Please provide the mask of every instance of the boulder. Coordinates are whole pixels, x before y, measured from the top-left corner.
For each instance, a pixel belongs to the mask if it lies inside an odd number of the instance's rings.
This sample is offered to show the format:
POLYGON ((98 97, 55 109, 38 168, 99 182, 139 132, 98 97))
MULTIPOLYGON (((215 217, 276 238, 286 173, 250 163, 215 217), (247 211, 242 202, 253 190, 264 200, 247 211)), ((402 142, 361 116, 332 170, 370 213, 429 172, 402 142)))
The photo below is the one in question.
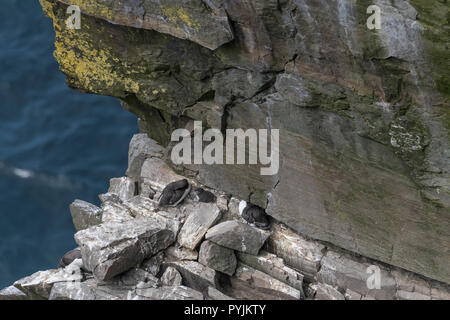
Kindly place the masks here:
POLYGON ((303 293, 303 275, 297 271, 285 265, 283 259, 279 258, 274 255, 262 250, 258 256, 248 254, 240 252, 237 253, 238 259, 245 264, 249 266, 267 274, 278 280, 291 286, 303 293))
POLYGON ((220 219, 220 210, 215 203, 197 203, 193 204, 189 204, 185 206, 187 212, 190 212, 178 236, 178 243, 182 246, 189 249, 194 250, 201 241, 208 230, 212 226, 220 219))
POLYGON ((78 231, 82 230, 101 223, 102 221, 102 209, 96 206, 85 201, 80 200, 76 199, 70 206, 70 211, 75 229, 78 231))
POLYGON ((400 300, 431 300, 431 296, 422 294, 423 293, 417 292, 413 292, 401 290, 398 290, 397 293, 397 298, 400 300))
POLYGON ((83 278, 81 272, 78 268, 78 272, 74 272, 74 270, 69 266, 63 269, 53 269, 45 271, 40 271, 33 274, 32 275, 19 280, 14 283, 14 287, 26 294, 30 299, 48 299, 52 288, 55 283, 64 282, 80 282, 83 278))
POLYGON ((166 248, 174 242, 174 234, 172 230, 158 220, 151 218, 140 218, 129 221, 121 222, 106 222, 100 225, 78 232, 75 236, 75 240, 80 247, 85 267, 93 273, 96 279, 103 280, 107 280, 112 278, 117 275, 122 273, 139 264, 145 259, 166 248))
POLYGON ((174 268, 169 266, 170 267, 167 267, 160 280, 161 280, 162 285, 167 286, 178 286, 182 285, 182 277, 180 273, 174 268))
POLYGON ((239 300, 299 300, 301 297, 301 292, 295 288, 291 287, 280 281, 260 271, 240 263, 239 262, 234 276, 230 278, 231 288, 227 294, 239 300))
POLYGON ((29 299, 27 295, 25 293, 18 289, 14 286, 10 286, 1 290, 0 291, 0 301, 3 300, 27 300, 29 299))
POLYGON ((236 300, 226 295, 220 291, 213 287, 208 287, 207 291, 207 295, 209 299, 214 300, 236 300))
POLYGON ((150 186, 153 190, 161 192, 169 183, 177 181, 186 178, 178 174, 173 171, 164 160, 157 158, 147 158, 143 163, 140 175, 140 179, 146 179, 150 186))
POLYGON ((108 193, 117 194, 119 198, 123 201, 127 200, 133 197, 136 193, 137 192, 136 187, 136 181, 128 177, 121 177, 119 178, 114 178, 110 179, 110 186, 108 192, 108 193))
POLYGON ((204 265, 221 272, 231 276, 234 274, 237 264, 237 260, 233 250, 220 246, 210 241, 205 241, 200 245, 199 256, 199 262, 204 265))
POLYGON ((318 276, 319 281, 344 290, 347 288, 360 294, 365 297, 369 296, 381 300, 390 300, 395 299, 396 291, 396 282, 388 270, 380 266, 377 266, 367 262, 361 262, 349 256, 332 251, 328 251, 322 260, 322 266, 318 276), (369 277, 373 274, 375 268, 379 268, 380 282, 380 288, 369 289, 368 282, 369 277))
POLYGON ((49 300, 119 300, 119 297, 109 294, 101 290, 99 290, 94 287, 90 286, 85 283, 60 282, 55 284, 52 288, 49 296, 49 300))
POLYGON ((102 222, 119 222, 117 223, 129 221, 133 219, 133 217, 127 206, 126 207, 123 203, 113 202, 104 202, 102 205, 103 213, 102 218, 102 222))
POLYGON ((188 287, 182 286, 164 286, 159 288, 154 288, 136 289, 134 297, 131 299, 136 300, 203 300, 203 296, 202 293, 188 287))
POLYGON ((331 286, 326 284, 320 283, 316 283, 318 284, 312 284, 309 286, 309 290, 314 297, 314 300, 345 300, 345 297, 338 290, 331 286))
POLYGON ((209 229, 206 235, 206 239, 224 247, 239 251, 257 255, 262 246, 270 235, 270 233, 254 228, 247 224, 236 221, 225 221, 209 229))
POLYGON ((128 163, 127 176, 135 180, 139 180, 141 173, 141 169, 145 160, 152 157, 160 157, 164 154, 164 149, 155 141, 149 138, 147 134, 135 134, 131 140, 129 145, 128 158, 128 163))
POLYGON ((166 256, 166 260, 169 261, 173 261, 192 260, 197 260, 198 258, 198 252, 194 250, 192 250, 176 245, 174 245, 165 250, 166 256))
POLYGON ((150 258, 145 260, 141 263, 140 268, 148 272, 154 276, 156 276, 159 272, 164 259, 164 252, 160 252, 150 258))
POLYGON ((317 272, 318 272, 325 247, 321 244, 312 241, 308 241, 288 228, 280 224, 274 224, 272 234, 268 240, 266 248, 268 251, 283 259, 287 265, 300 271, 310 282, 315 280, 317 272))
POLYGON ((188 286, 194 289, 201 291, 205 290, 209 286, 216 287, 217 283, 217 276, 216 271, 195 261, 174 261, 165 263, 165 265, 173 267, 180 273, 183 279, 183 284, 188 286))

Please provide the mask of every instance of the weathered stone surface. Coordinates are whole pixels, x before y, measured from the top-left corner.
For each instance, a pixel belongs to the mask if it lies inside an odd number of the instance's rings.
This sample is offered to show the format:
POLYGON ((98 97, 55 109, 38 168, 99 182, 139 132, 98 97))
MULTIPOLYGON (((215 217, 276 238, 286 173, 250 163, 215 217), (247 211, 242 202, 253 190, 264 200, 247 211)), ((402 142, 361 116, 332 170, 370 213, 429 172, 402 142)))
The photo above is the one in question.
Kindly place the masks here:
POLYGON ((298 270, 310 281, 314 281, 317 273, 320 267, 320 262, 323 256, 324 246, 312 241, 308 241, 282 225, 278 224, 274 225, 272 234, 267 242, 267 251, 268 251, 283 259, 286 264, 298 270))
POLYGON ((102 208, 103 212, 102 217, 102 222, 118 222, 116 223, 129 221, 133 219, 133 217, 128 207, 123 204, 124 203, 108 201, 102 204, 102 208))
POLYGON ((213 287, 208 287, 207 291, 207 295, 209 299, 214 300, 236 300, 226 295, 215 288, 213 287))
POLYGON ((102 222, 102 209, 94 205, 84 201, 80 200, 75 200, 70 206, 70 211, 75 229, 78 231, 85 229, 98 224, 102 222))
POLYGON ((268 208, 267 213, 308 237, 325 241, 367 257, 400 267, 450 284, 449 252, 441 248, 448 248, 450 219, 447 213, 450 206, 450 160, 448 71, 442 67, 448 59, 447 2, 418 0, 402 1, 378 0, 374 2, 383 12, 383 27, 375 32, 366 28, 368 2, 362 1, 289 0, 285 1, 208 1, 207 5, 199 7, 200 1, 192 1, 174 16, 152 30, 145 30, 144 8, 150 20, 166 7, 152 8, 156 2, 150 1, 123 7, 123 2, 82 2, 83 27, 75 33, 66 26, 67 6, 58 1, 40 0, 45 11, 53 19, 56 33, 55 56, 71 87, 81 91, 118 97, 125 101, 124 106, 139 116, 146 124, 147 134, 167 146, 173 129, 183 127, 187 121, 205 119, 216 124, 222 108, 221 128, 280 128, 280 169, 275 176, 261 177, 258 166, 236 165, 196 166, 200 183, 268 208), (234 40, 212 51, 201 46, 211 46, 209 32, 199 32, 207 28, 221 39, 226 33, 225 13, 233 29, 234 40), (183 9, 189 18, 198 18, 202 27, 186 37, 186 22, 181 21, 183 9), (186 108, 197 119, 189 119, 184 112, 186 108), (190 38, 196 43, 175 37, 190 38))
POLYGON ((198 252, 194 250, 192 250, 182 247, 175 245, 176 246, 172 246, 165 250, 166 255, 166 259, 169 261, 174 261, 179 260, 177 261, 188 260, 197 260, 198 258, 198 252))
POLYGON ((397 290, 402 291, 410 292, 414 292, 430 297, 431 295, 431 287, 429 283, 422 279, 411 273, 400 270, 395 270, 391 273, 394 278, 397 284, 397 290))
POLYGON ((210 241, 205 241, 200 245, 199 256, 199 261, 200 263, 213 269, 232 276, 234 274, 237 264, 237 260, 233 250, 220 246, 210 241))
POLYGON ((64 269, 57 269, 42 271, 37 272, 32 275, 19 280, 14 283, 14 286, 19 290, 23 292, 31 299, 48 299, 52 288, 55 283, 64 282, 78 282, 82 280, 81 271, 73 273, 73 270, 69 266, 64 269))
POLYGON ((164 252, 160 252, 150 258, 143 261, 140 266, 141 268, 150 273, 154 276, 156 276, 159 272, 164 259, 164 252))
POLYGON ((145 160, 152 157, 162 157, 164 151, 162 147, 153 140, 149 138, 147 134, 135 134, 132 138, 129 145, 128 159, 128 163, 127 176, 135 180, 139 180, 141 173, 141 169, 145 160))
POLYGON ((199 292, 195 290, 188 287, 182 286, 162 286, 164 287, 156 288, 136 289, 135 292, 136 296, 132 300, 203 300, 203 295, 199 292))
POLYGON ((166 225, 155 219, 149 218, 142 218, 120 223, 118 222, 106 222, 102 224, 79 232, 75 235, 75 239, 81 249, 84 264, 87 269, 93 272, 94 276, 100 280, 107 280, 139 264, 145 259, 166 248, 174 242, 174 234, 166 225))
POLYGON ((136 286, 140 283, 145 283, 146 286, 151 287, 157 287, 160 280, 151 273, 141 268, 133 268, 128 271, 112 279, 105 284, 115 285, 119 287, 131 287, 136 286))
POLYGON ((27 295, 15 287, 13 286, 11 286, 0 290, 0 301, 3 300, 28 300, 28 299, 27 295))
POLYGON ((149 158, 144 161, 141 172, 141 178, 146 179, 151 183, 151 187, 155 190, 162 191, 169 183, 184 179, 184 177, 175 173, 162 159, 156 158, 149 158))
POLYGON ((411 292, 402 290, 398 290, 397 293, 397 298, 400 300, 431 300, 431 297, 418 292, 411 292))
POLYGON ((262 250, 257 257, 256 256, 240 252, 237 253, 238 259, 246 265, 265 273, 282 282, 287 284, 303 293, 303 275, 297 271, 285 265, 283 259, 279 258, 275 255, 274 255, 262 250))
POLYGON ((253 299, 285 300, 300 299, 301 295, 300 291, 287 285, 264 273, 243 264, 239 263, 234 276, 230 278, 232 289, 228 294, 237 299, 253 299))
POLYGON ((210 1, 204 2, 197 0, 191 0, 182 5, 178 2, 173 0, 167 1, 162 4, 155 0, 147 0, 143 2, 138 6, 133 0, 124 0, 120 3, 112 3, 108 5, 100 0, 95 0, 88 3, 81 3, 75 0, 58 0, 67 4, 75 4, 79 5, 84 13, 105 19, 115 23, 133 27, 154 30, 174 36, 183 39, 188 39, 212 50, 216 49, 222 45, 233 40, 234 36, 228 21, 227 15, 224 9, 210 1))
POLYGON ((182 284, 182 276, 175 268, 168 266, 165 271, 161 277, 161 283, 165 286, 181 286, 182 284))
POLYGON ((136 181, 127 177, 121 177, 119 178, 114 178, 110 179, 110 186, 108 190, 108 194, 109 193, 117 194, 119 198, 123 201, 127 200, 133 197, 136 193, 136 181))
POLYGON ((349 289, 346 289, 345 294, 345 296, 344 294, 346 300, 360 300, 362 299, 362 295, 349 289))
POLYGON ((112 295, 100 290, 96 290, 95 288, 84 283, 60 282, 53 285, 49 298, 49 300, 119 300, 119 297, 112 295))
POLYGON ((221 215, 220 210, 215 203, 196 203, 192 205, 186 205, 186 211, 190 213, 179 234, 178 239, 178 243, 182 246, 192 250, 194 250, 201 241, 208 230, 212 226, 219 220, 221 215))
POLYGON ((329 250, 322 260, 322 266, 318 275, 318 281, 343 289, 350 289, 364 296, 370 296, 380 300, 391 300, 395 298, 397 284, 395 280, 387 270, 380 266, 376 266, 366 262, 360 262, 345 255, 330 251, 329 250), (370 267, 377 267, 380 271, 380 289, 370 289, 367 283, 368 279, 373 273, 375 271, 371 271, 370 267))
POLYGON ((199 263, 194 261, 175 261, 164 263, 168 266, 171 266, 178 270, 182 276, 183 280, 183 284, 188 286, 194 289, 201 291, 205 290, 209 286, 216 287, 217 281, 217 275, 214 270, 199 263))
POLYGON ((98 196, 101 202, 102 202, 102 207, 104 203, 108 202, 119 203, 119 205, 122 201, 117 194, 111 193, 103 193, 105 194, 101 194, 98 196))
POLYGON ((206 232, 206 239, 224 247, 239 251, 257 255, 260 249, 264 244, 270 233, 252 227, 247 224, 236 221, 226 221, 215 226, 206 232))
POLYGON ((450 300, 450 287, 442 284, 435 284, 431 286, 431 296, 432 300, 450 300))
POLYGON ((345 300, 345 297, 337 290, 331 286, 326 284, 320 283, 316 283, 318 284, 312 284, 310 285, 310 289, 314 297, 314 300, 345 300))

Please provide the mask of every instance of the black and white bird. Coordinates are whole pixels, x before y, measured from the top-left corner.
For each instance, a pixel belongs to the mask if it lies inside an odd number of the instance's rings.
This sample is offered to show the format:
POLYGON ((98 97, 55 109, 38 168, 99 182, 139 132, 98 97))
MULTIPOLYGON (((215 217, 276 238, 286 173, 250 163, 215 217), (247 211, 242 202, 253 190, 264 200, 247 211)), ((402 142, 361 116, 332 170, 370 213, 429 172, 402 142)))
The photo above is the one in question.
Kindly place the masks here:
POLYGON ((249 224, 253 226, 261 229, 266 230, 270 228, 270 223, 266 213, 264 209, 256 205, 252 204, 248 204, 246 201, 242 200, 239 205, 239 213, 249 224))
POLYGON ((60 259, 59 263, 58 268, 64 268, 69 265, 74 261, 77 259, 82 259, 82 256, 79 247, 68 252, 60 259))
POLYGON ((205 190, 202 188, 195 188, 193 191, 195 200, 199 201, 200 202, 209 203, 216 202, 216 197, 212 192, 205 190))
POLYGON ((174 207, 181 203, 191 191, 191 186, 186 179, 184 179, 170 183, 166 186, 162 192, 158 205, 159 207, 164 206, 172 206, 174 207))

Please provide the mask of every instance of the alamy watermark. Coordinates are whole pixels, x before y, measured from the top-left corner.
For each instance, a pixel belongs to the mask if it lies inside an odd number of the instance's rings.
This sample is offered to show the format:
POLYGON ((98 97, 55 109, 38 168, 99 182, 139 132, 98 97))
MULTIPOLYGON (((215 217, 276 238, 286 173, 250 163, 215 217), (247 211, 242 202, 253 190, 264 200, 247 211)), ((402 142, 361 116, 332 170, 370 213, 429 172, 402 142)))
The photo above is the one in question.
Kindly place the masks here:
POLYGON ((366 281, 367 288, 370 290, 377 289, 381 289, 381 270, 378 266, 374 265, 370 265, 366 270, 366 273, 370 275, 369 276, 366 281))
POLYGON ((68 29, 77 29, 77 30, 81 29, 81 11, 79 6, 75 5, 71 5, 67 8, 66 13, 71 16, 69 16, 66 20, 66 24, 68 29))
POLYGON ((370 31, 375 29, 377 30, 381 29, 381 22, 382 24, 381 17, 381 8, 376 5, 370 5, 367 9, 367 14, 371 14, 371 15, 367 20, 367 27, 370 31))
POLYGON ((174 164, 225 164, 229 165, 244 164, 268 166, 260 168, 260 175, 274 175, 278 173, 279 167, 279 129, 248 129, 244 131, 243 129, 226 129, 225 137, 219 129, 212 128, 203 132, 202 121, 194 121, 193 138, 190 131, 186 129, 176 129, 172 134, 171 141, 178 142, 173 148, 171 154, 171 159, 174 164), (205 142, 210 142, 204 149, 203 147, 205 142), (267 153, 270 145, 270 154, 267 153), (237 151, 237 160, 234 152, 237 151), (248 163, 246 160, 246 155, 248 155, 248 163))

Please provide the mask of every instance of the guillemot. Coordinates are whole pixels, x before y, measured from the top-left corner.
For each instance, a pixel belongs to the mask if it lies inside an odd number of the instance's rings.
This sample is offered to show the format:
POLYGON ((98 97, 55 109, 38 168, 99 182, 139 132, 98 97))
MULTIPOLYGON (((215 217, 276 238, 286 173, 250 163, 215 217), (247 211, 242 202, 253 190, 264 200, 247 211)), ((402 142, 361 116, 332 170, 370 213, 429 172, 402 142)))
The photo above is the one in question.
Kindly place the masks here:
POLYGON ((59 263, 58 268, 64 268, 69 265, 75 260, 78 259, 82 259, 82 256, 79 247, 68 252, 60 259, 59 263))
POLYGON ((205 190, 202 188, 194 188, 194 190, 193 191, 195 200, 206 203, 211 203, 216 201, 216 197, 212 192, 205 190))
POLYGON ((158 206, 171 206, 175 207, 184 200, 191 190, 191 186, 186 179, 181 179, 183 180, 176 181, 168 184, 164 189, 159 200, 158 206))
POLYGON ((239 213, 249 224, 253 226, 261 229, 266 230, 270 228, 270 223, 267 217, 267 215, 264 209, 256 205, 252 204, 248 204, 246 201, 242 200, 239 205, 239 213))

